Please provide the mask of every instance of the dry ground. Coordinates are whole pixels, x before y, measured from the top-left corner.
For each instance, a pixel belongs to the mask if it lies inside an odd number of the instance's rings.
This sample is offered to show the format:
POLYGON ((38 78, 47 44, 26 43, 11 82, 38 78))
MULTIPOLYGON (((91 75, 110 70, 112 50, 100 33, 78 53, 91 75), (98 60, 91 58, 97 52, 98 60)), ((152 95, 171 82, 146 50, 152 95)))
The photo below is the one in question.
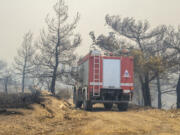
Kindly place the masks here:
POLYGON ((180 135, 180 111, 175 110, 167 111, 162 111, 154 109, 132 108, 125 112, 118 112, 115 108, 111 111, 106 111, 100 106, 96 106, 93 112, 86 112, 82 110, 78 110, 73 108, 69 102, 61 100, 59 100, 44 93, 42 97, 46 99, 40 104, 36 104, 32 105, 32 108, 26 109, 8 109, 7 111, 0 114, 0 134, 5 135, 39 135, 43 134, 52 135, 180 135))

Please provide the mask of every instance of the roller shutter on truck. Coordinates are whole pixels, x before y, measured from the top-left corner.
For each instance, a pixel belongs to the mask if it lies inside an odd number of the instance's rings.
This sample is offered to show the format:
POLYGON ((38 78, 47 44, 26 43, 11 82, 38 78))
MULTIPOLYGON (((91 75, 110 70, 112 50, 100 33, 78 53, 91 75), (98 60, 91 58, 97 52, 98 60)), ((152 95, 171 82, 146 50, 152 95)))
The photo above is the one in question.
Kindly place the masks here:
POLYGON ((120 88, 121 76, 120 78, 121 74, 120 72, 121 70, 121 61, 117 59, 103 59, 103 88, 120 88))

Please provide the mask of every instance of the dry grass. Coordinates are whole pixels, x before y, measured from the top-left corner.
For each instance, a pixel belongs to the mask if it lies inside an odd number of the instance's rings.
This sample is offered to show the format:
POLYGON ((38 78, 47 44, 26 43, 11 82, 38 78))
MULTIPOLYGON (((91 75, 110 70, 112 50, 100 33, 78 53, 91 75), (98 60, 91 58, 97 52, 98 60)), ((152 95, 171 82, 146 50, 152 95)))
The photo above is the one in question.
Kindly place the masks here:
POLYGON ((94 111, 90 112, 86 112, 82 110, 76 109, 72 106, 71 102, 67 102, 66 100, 60 100, 55 97, 50 93, 46 91, 42 91, 41 96, 44 100, 39 104, 33 104, 31 105, 33 109, 26 109, 22 108, 16 109, 9 109, 4 113, 0 114, 0 135, 10 135, 14 134, 23 135, 60 135, 180 135, 180 110, 173 110, 169 111, 153 109, 151 108, 147 109, 141 108, 131 108, 126 112, 118 112, 117 109, 113 108, 112 111, 105 111, 102 104, 98 104, 94 106, 94 111))

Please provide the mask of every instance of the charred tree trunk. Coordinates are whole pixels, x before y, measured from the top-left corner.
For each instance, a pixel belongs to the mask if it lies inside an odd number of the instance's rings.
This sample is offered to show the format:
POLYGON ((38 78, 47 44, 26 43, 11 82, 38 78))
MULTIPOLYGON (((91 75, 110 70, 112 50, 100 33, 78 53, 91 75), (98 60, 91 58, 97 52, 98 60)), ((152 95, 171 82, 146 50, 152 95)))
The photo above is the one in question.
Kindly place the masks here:
POLYGON ((176 88, 177 98, 177 108, 180 109, 180 74, 179 77, 178 83, 176 88))
POLYGON ((45 82, 47 83, 47 87, 49 92, 51 92, 51 86, 49 82, 50 81, 45 82))
POLYGON ((144 81, 140 75, 141 87, 141 88, 143 95, 144 102, 144 106, 151 106, 151 98, 149 84, 149 77, 148 72, 146 75, 145 73, 145 77, 144 81))
POLYGON ((157 82, 158 96, 158 109, 161 109, 162 108, 162 104, 161 95, 162 95, 161 91, 160 80, 158 72, 157 74, 157 82))
POLYGON ((22 87, 22 93, 24 93, 25 83, 25 75, 26 69, 27 57, 25 57, 24 62, 23 70, 22 77, 22 85, 21 83, 22 87))
POLYGON ((148 72, 145 76, 145 83, 144 84, 146 96, 145 97, 145 106, 151 106, 151 98, 149 84, 149 77, 148 72))
POLYGON ((8 77, 5 77, 4 82, 4 87, 5 93, 8 93, 8 77))
POLYGON ((22 78, 22 93, 24 93, 24 89, 25 77, 25 73, 23 71, 22 78))
POLYGON ((51 92, 54 96, 55 94, 55 89, 56 81, 56 77, 57 67, 55 65, 54 69, 51 83, 51 92))
POLYGON ((51 88, 50 89, 52 94, 55 95, 55 88, 57 76, 57 71, 59 63, 59 60, 58 55, 59 57, 58 52, 58 45, 56 45, 56 54, 55 52, 56 63, 53 70, 53 74, 51 84, 51 88))

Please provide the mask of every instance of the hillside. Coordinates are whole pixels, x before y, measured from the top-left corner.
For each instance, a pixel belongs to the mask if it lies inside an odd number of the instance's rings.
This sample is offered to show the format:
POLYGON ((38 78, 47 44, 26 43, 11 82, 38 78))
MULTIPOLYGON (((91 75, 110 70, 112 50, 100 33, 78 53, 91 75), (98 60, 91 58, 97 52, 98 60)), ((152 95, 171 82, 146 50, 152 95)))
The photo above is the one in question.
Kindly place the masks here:
POLYGON ((40 134, 55 135, 180 135, 180 111, 174 110, 168 111, 144 108, 131 107, 127 112, 118 112, 114 107, 112 111, 105 111, 101 105, 97 105, 92 112, 86 112, 82 110, 78 110, 73 107, 70 102, 63 100, 56 99, 56 98, 51 96, 47 93, 45 93, 41 96, 45 99, 42 103, 38 104, 33 104, 31 108, 27 109, 8 109, 0 114, 0 134, 5 135, 11 135, 15 134, 26 135, 40 134))

